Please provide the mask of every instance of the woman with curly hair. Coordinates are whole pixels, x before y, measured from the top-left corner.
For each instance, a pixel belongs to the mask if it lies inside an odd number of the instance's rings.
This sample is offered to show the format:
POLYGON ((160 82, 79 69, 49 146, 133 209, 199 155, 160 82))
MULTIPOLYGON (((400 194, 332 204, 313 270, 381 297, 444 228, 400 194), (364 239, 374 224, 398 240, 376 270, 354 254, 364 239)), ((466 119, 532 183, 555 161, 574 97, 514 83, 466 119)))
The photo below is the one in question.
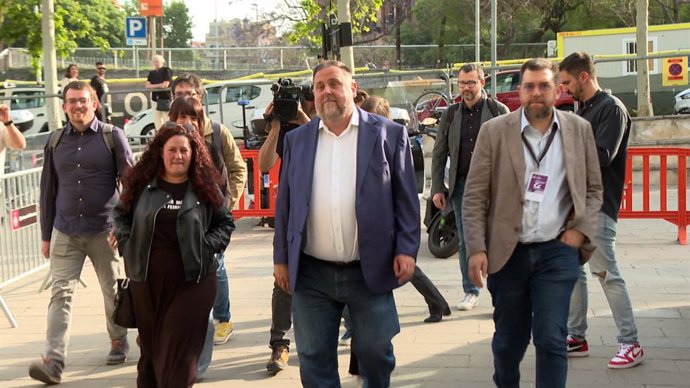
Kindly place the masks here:
POLYGON ((164 388, 189 387, 195 383, 198 360, 206 334, 208 318, 216 293, 216 272, 214 255, 225 250, 235 225, 217 183, 218 174, 212 163, 204 142, 196 130, 190 125, 167 122, 161 127, 139 162, 124 175, 121 199, 115 209, 116 236, 128 275, 140 339, 141 353, 138 365, 137 386, 141 388, 155 387, 164 388))

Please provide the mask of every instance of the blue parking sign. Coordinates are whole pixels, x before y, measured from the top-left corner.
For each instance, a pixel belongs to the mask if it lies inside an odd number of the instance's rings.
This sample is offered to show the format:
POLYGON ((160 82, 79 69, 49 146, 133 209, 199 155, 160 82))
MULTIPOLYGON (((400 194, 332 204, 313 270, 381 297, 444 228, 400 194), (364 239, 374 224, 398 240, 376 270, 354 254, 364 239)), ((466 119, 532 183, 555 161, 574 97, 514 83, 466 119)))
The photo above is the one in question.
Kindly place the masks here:
POLYGON ((146 45, 147 29, 147 22, 145 17, 126 17, 125 25, 126 45, 146 45))

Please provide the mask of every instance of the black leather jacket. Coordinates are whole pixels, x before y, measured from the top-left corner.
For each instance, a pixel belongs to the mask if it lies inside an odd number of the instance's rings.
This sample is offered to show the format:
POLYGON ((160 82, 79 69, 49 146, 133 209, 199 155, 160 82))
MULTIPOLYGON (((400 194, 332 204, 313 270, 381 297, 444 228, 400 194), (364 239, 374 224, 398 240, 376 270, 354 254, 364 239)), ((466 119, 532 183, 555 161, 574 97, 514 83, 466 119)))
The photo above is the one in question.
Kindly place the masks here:
MULTIPOLYGON (((184 267, 186 280, 198 282, 208 274, 215 270, 216 265, 214 255, 225 250, 230 241, 231 234, 235 227, 232 215, 226 206, 215 209, 209 204, 201 204, 189 184, 177 217, 177 234, 184 267)), ((141 193, 130 211, 125 211, 120 203, 114 208, 115 235, 117 239, 120 253, 124 258, 126 273, 131 280, 144 282, 147 278, 150 250, 152 242, 156 216, 161 208, 170 200, 168 192, 158 189, 154 178, 141 193)))

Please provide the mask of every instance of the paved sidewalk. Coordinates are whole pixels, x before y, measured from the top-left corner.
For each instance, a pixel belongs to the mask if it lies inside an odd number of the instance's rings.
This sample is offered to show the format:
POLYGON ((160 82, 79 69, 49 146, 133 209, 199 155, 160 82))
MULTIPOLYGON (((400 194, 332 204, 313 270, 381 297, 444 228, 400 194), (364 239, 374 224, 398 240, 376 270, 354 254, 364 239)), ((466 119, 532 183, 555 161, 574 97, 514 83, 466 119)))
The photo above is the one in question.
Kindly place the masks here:
MULTIPOLYGON (((676 244, 676 227, 663 221, 620 220, 618 250, 619 262, 631 294, 641 341, 647 352, 647 361, 631 370, 608 370, 606 364, 617 348, 615 325, 598 282, 590 282, 589 340, 591 356, 570 361, 568 388, 625 388, 690 387, 690 247, 676 244)), ((453 315, 439 324, 422 324, 427 314, 423 299, 410 284, 395 292, 403 331, 394 339, 397 362, 392 384, 396 387, 491 387, 492 363, 490 344, 493 328, 489 292, 481 291, 479 308, 469 312, 454 310, 460 298, 460 275, 456 257, 445 260, 432 258, 426 247, 426 234, 424 233, 418 264, 440 289, 453 307, 453 315)), ((274 377, 267 377, 265 367, 269 353, 270 301, 272 285, 272 229, 253 227, 254 219, 241 219, 225 260, 230 272, 232 312, 237 334, 228 344, 215 347, 213 361, 205 381, 198 387, 300 387, 296 351, 291 351, 290 368, 274 377)), ((83 276, 89 288, 79 287, 75 303, 69 356, 62 385, 68 387, 135 387, 136 365, 138 350, 134 342, 136 331, 130 331, 129 340, 133 347, 129 360, 123 365, 106 367, 104 359, 109 347, 103 315, 103 303, 91 263, 85 267, 83 276)), ((2 294, 19 321, 19 327, 12 329, 4 316, 0 314, 0 387, 31 387, 42 386, 28 377, 27 368, 31 361, 38 360, 43 350, 49 292, 36 293, 48 270, 44 270, 2 290, 2 294)), ((531 347, 522 365, 523 387, 534 387, 534 353, 531 347)), ((349 348, 340 347, 339 352, 343 387, 356 387, 356 380, 347 375, 349 348)))

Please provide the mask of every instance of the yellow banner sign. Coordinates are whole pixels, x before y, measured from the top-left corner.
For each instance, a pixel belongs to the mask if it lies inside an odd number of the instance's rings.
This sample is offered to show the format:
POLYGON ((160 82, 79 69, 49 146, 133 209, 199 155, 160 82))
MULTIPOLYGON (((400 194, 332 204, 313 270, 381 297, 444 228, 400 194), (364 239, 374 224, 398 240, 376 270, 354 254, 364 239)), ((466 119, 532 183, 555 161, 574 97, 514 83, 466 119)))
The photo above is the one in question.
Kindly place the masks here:
POLYGON ((662 68, 663 70, 662 85, 665 86, 688 85, 688 57, 677 57, 673 58, 664 58, 662 68))

